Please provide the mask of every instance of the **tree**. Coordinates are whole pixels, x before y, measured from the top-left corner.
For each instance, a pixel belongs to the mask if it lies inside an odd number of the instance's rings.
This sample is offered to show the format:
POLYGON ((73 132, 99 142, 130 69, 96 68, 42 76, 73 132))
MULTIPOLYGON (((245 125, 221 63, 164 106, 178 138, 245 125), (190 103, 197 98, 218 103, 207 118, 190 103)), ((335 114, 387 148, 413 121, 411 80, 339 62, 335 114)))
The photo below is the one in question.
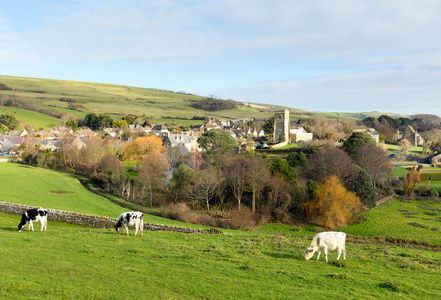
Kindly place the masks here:
POLYGON ((94 113, 90 113, 86 115, 83 122, 84 126, 88 127, 92 130, 97 130, 99 127, 99 121, 97 115, 94 113))
POLYGON ((357 167, 359 172, 357 177, 349 184, 348 189, 356 194, 360 199, 363 205, 367 206, 368 208, 372 208, 376 206, 377 197, 377 193, 375 188, 373 185, 372 180, 368 173, 363 168, 357 167))
POLYGON ((323 181, 333 175, 337 176, 341 182, 346 183, 352 180, 354 176, 354 172, 353 163, 351 159, 346 152, 341 149, 330 145, 326 145, 315 150, 308 160, 309 170, 309 178, 319 182, 323 181))
POLYGON ((265 122, 262 127, 262 129, 266 135, 273 135, 274 131, 274 116, 270 116, 265 122))
POLYGON ((199 177, 199 181, 191 196, 192 198, 205 204, 208 210, 210 210, 210 202, 217 193, 217 191, 219 184, 217 173, 216 169, 214 167, 210 167, 200 172, 199 177))
POLYGON ((105 189, 113 191, 118 189, 120 185, 121 181, 121 177, 124 171, 124 167, 119 159, 113 154, 105 154, 101 159, 97 166, 97 171, 103 174, 103 179, 105 179, 103 183, 105 184, 105 189))
POLYGON ((142 156, 148 153, 161 152, 165 150, 160 139, 156 136, 149 136, 145 137, 141 137, 137 138, 128 144, 124 153, 124 159, 129 161, 141 159, 142 156))
POLYGON ((264 159, 259 156, 255 155, 246 156, 246 164, 247 176, 246 181, 247 179, 247 188, 252 194, 252 198, 251 209, 254 214, 256 208, 256 204, 258 200, 257 196, 258 196, 264 187, 265 184, 270 176, 269 168, 267 163, 264 159))
POLYGON ((415 168, 410 168, 409 170, 408 168, 408 172, 405 176, 404 175, 402 180, 403 192, 404 195, 412 195, 414 191, 416 184, 421 182, 420 173, 419 171, 415 170, 415 168))
POLYGON ((246 187, 247 173, 247 167, 245 161, 245 156, 234 156, 228 159, 224 165, 224 171, 226 178, 227 184, 230 188, 234 197, 237 202, 239 211, 241 208, 241 203, 242 197, 246 187))
POLYGON ((410 141, 409 141, 406 139, 401 139, 400 143, 399 141, 399 146, 400 146, 402 151, 405 155, 409 154, 411 145, 410 141))
POLYGON ((331 176, 324 181, 314 193, 312 199, 306 205, 307 214, 311 221, 328 228, 337 228, 349 223, 352 219, 354 212, 361 208, 362 204, 358 197, 352 192, 347 191, 336 176, 331 176))
POLYGON ((271 162, 270 169, 271 174, 280 176, 283 180, 287 181, 291 181, 297 178, 298 176, 296 172, 294 167, 290 166, 286 160, 282 160, 279 156, 276 159, 271 162))
POLYGON ((207 149, 206 155, 214 161, 214 163, 218 163, 221 157, 225 155, 232 155, 234 152, 234 147, 237 144, 233 137, 226 131, 222 129, 212 129, 205 133, 200 137, 198 138, 198 142, 201 147, 207 149))
POLYGON ((4 125, 7 129, 8 130, 14 130, 17 126, 19 122, 18 122, 14 116, 10 115, 0 115, 0 125, 4 125))
POLYGON ((357 148, 367 144, 375 144, 374 140, 368 133, 364 132, 355 132, 351 134, 351 135, 345 142, 343 146, 348 154, 353 154, 356 150, 357 148))
POLYGON ((306 156, 303 152, 297 153, 299 152, 291 152, 287 158, 288 159, 286 159, 289 165, 295 168, 296 167, 300 166, 307 167, 308 161, 306 156))
POLYGON ((391 177, 393 166, 390 161, 388 155, 385 150, 381 147, 371 144, 370 144, 359 147, 352 156, 353 160, 358 166, 367 171, 372 180, 374 186, 380 185, 383 180, 391 177))
POLYGON ((78 128, 78 124, 75 120, 71 119, 71 120, 66 121, 65 125, 70 128, 74 130, 77 128, 78 128))
POLYGON ((181 195, 185 196, 188 195, 197 183, 199 178, 196 171, 188 166, 184 164, 180 164, 174 171, 173 173, 172 184, 179 190, 181 195))
POLYGON ((161 177, 164 173, 164 172, 168 170, 170 166, 165 156, 161 152, 157 151, 150 151, 143 155, 141 161, 137 167, 138 171, 138 180, 141 185, 142 191, 147 193, 148 202, 152 207, 153 203, 153 190, 161 186, 163 181, 161 177))

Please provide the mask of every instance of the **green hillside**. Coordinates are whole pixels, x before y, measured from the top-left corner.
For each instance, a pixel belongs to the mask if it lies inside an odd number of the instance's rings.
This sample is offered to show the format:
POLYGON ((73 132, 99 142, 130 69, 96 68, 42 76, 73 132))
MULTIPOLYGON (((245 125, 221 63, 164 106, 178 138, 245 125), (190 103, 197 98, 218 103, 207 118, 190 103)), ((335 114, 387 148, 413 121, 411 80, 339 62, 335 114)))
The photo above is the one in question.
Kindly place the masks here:
MULTIPOLYGON (((28 99, 33 99, 39 103, 42 108, 54 110, 61 113, 68 113, 78 118, 83 118, 87 113, 98 112, 107 114, 118 120, 123 116, 130 114, 148 118, 154 123, 159 123, 189 125, 199 122, 191 119, 195 116, 232 119, 245 117, 264 118, 272 115, 271 109, 291 109, 292 119, 301 119, 310 118, 317 114, 321 114, 331 118, 346 118, 359 120, 368 117, 379 117, 381 112, 359 113, 341 113, 335 112, 321 113, 305 111, 297 108, 263 104, 244 103, 238 102, 238 109, 212 112, 191 108, 191 100, 198 100, 204 98, 197 95, 179 93, 155 89, 109 84, 74 81, 4 76, 0 76, 0 83, 7 88, 0 90, 0 95, 10 96, 14 95, 28 99), (69 101, 62 101, 63 97, 69 101)), ((48 120, 46 115, 39 117, 35 115, 27 117, 23 115, 22 119, 26 125, 34 125, 48 128, 48 120)), ((50 119, 49 124, 54 125, 58 121, 50 119)), ((401 115, 387 113, 393 117, 401 115)))
MULTIPOLYGON (((1 194, 0 201, 15 203, 52 209, 56 209, 74 212, 117 218, 119 214, 129 209, 120 206, 111 202, 107 199, 96 194, 84 188, 78 180, 71 175, 50 170, 12 163, 0 162, 0 186, 1 194)), ((184 224, 180 222, 162 218, 148 214, 144 218, 144 223, 151 223, 178 226, 183 226, 184 224)), ((201 228, 204 226, 192 225, 192 228, 201 228)))
POLYGON ((47 129, 55 126, 60 120, 54 117, 49 116, 44 114, 32 111, 11 107, 0 106, 0 115, 11 115, 15 117, 19 121, 23 124, 35 126, 37 128, 41 127, 47 129))
POLYGON ((0 93, 6 95, 16 95, 28 98, 36 99, 41 103, 42 107, 51 109, 61 112, 67 112, 76 116, 81 117, 93 111, 98 111, 116 117, 120 117, 129 114, 158 119, 166 117, 186 118, 190 119, 194 116, 211 116, 219 118, 235 118, 248 116, 261 117, 270 116, 268 112, 260 112, 259 109, 240 104, 237 110, 226 110, 215 112, 209 112, 192 108, 190 100, 198 100, 204 98, 200 96, 153 89, 97 83, 44 79, 0 76, 0 82, 13 90, 1 90, 0 93), (59 101, 63 98, 74 100, 74 102, 59 101), (71 109, 72 104, 76 106, 76 110, 71 109))

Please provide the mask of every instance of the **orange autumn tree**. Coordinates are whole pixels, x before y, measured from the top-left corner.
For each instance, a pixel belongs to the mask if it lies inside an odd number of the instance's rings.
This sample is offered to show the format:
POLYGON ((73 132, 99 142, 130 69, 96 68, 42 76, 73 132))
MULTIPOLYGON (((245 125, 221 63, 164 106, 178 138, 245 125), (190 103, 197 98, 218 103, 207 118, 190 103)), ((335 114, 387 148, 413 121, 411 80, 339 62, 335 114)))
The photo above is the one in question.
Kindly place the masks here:
POLYGON ((155 152, 158 153, 162 153, 165 149, 162 144, 161 140, 156 136, 148 136, 146 137, 139 137, 134 140, 127 145, 123 156, 124 160, 130 161, 137 160, 141 159, 141 157, 147 154, 151 154, 155 152))
POLYGON ((348 223, 352 220, 353 214, 355 212, 363 206, 359 198, 353 193, 349 191, 341 184, 336 176, 331 176, 314 191, 311 201, 307 204, 306 211, 310 220, 322 226, 329 228, 337 228, 348 223))

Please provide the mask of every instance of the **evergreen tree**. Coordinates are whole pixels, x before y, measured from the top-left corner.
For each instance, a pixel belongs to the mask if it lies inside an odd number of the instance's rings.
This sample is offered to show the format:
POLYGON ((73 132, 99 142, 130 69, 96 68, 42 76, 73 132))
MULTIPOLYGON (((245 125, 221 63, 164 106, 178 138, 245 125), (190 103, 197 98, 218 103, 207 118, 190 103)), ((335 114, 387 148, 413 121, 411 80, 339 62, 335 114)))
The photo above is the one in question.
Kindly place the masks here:
POLYGON ((357 166, 355 168, 359 171, 358 175, 353 181, 349 183, 348 189, 356 194, 360 199, 364 206, 371 208, 376 206, 377 197, 377 193, 375 188, 373 185, 372 180, 368 172, 361 168, 357 166))

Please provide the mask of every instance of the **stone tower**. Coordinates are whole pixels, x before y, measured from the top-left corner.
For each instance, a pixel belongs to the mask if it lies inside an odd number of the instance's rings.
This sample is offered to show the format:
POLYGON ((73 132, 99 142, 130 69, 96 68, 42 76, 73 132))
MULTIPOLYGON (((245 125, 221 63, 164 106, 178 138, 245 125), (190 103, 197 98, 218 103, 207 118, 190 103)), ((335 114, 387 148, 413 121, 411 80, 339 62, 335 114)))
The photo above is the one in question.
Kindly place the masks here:
POLYGON ((274 142, 277 143, 288 142, 289 140, 289 110, 285 109, 286 110, 277 110, 275 111, 274 124, 274 142), (284 140, 281 139, 284 138, 284 140))

